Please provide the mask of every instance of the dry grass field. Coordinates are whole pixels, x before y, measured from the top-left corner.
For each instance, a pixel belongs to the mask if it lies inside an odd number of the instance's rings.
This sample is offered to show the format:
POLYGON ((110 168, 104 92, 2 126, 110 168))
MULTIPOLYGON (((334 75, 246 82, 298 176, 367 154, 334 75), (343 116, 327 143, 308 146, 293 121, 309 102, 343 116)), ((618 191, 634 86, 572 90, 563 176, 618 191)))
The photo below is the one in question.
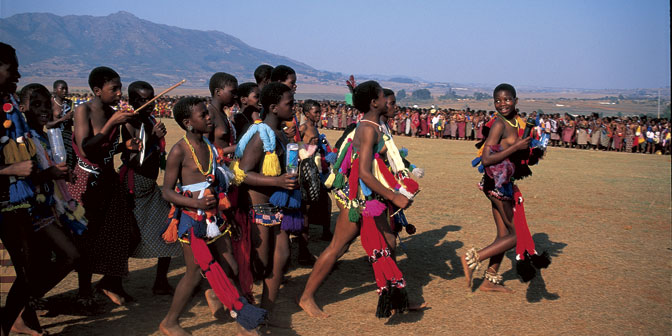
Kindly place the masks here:
MULTIPOLYGON (((469 164, 475 153, 473 142, 396 137, 397 144, 410 150, 409 160, 426 169, 426 177, 419 181, 423 190, 406 215, 419 231, 412 237, 402 233, 403 251, 397 261, 407 280, 410 298, 422 298, 430 304, 427 310, 377 320, 374 315, 377 300, 372 270, 357 239, 316 295, 317 302, 332 317, 314 320, 295 305, 294 298, 299 295, 311 269, 296 267, 296 252, 292 256, 288 280, 281 290, 275 313, 291 324, 291 328, 268 328, 264 333, 275 335, 652 335, 669 335, 672 328, 672 298, 671 199, 670 156, 643 155, 550 148, 544 160, 533 169, 534 175, 518 184, 526 198, 527 219, 538 249, 548 251, 553 257, 552 264, 529 283, 521 283, 511 268, 513 253, 509 252, 502 265, 505 284, 514 290, 515 294, 495 294, 466 289, 459 258, 470 246, 483 247, 495 238, 495 227, 488 201, 476 186, 481 176, 469 164)), ((158 325, 169 307, 171 297, 151 295, 156 260, 131 259, 131 274, 125 280, 125 288, 137 301, 132 305, 117 308, 101 297, 102 309, 97 316, 75 311, 72 305, 76 290, 76 275, 72 274, 47 296, 57 315, 41 318, 42 323, 52 334, 73 335, 158 335, 158 325)), ((230 335, 235 333, 234 322, 216 321, 210 315, 202 293, 198 292, 184 313, 180 323, 194 335, 230 335)), ((318 256, 328 243, 318 240, 322 228, 311 227, 311 251, 318 256)), ((183 260, 174 258, 168 280, 175 286, 184 272, 183 260)), ((169 130, 168 143, 170 147, 183 134, 172 119, 165 119, 169 130)), ((326 130, 332 144, 340 133, 326 130)), ((255 285, 255 294, 260 296, 261 286, 255 285)), ((483 280, 477 273, 475 286, 483 280)))

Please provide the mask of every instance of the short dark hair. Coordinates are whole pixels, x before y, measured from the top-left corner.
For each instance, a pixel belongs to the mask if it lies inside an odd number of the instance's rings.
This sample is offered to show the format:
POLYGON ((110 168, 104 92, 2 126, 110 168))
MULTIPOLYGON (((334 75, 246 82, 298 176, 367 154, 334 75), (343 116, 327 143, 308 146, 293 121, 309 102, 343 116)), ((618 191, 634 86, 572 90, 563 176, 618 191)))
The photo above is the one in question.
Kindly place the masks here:
POLYGON ((209 89, 212 97, 216 89, 224 88, 228 85, 237 86, 237 79, 233 75, 223 72, 218 72, 213 74, 209 82, 209 89))
POLYGON ((14 48, 10 45, 5 43, 0 42, 0 64, 10 64, 16 62, 16 52, 14 48))
POLYGON ((193 107, 205 101, 201 98, 192 96, 181 98, 174 106, 173 109, 173 114, 174 118, 177 123, 181 128, 187 130, 183 123, 183 119, 189 119, 194 108, 193 107))
POLYGON ((20 91, 18 95, 20 102, 27 102, 35 95, 33 94, 42 93, 47 97, 51 97, 51 94, 46 87, 41 84, 37 83, 32 83, 23 87, 20 91))
POLYGON ((284 81, 292 74, 296 75, 296 72, 291 67, 284 65, 278 65, 272 70, 271 75, 271 82, 280 82, 284 81))
POLYGON ((260 99, 264 110, 266 113, 270 113, 270 105, 279 103, 282 97, 285 92, 289 92, 292 90, 287 86, 278 82, 273 82, 265 86, 262 90, 260 99))
POLYGON ((67 83, 63 80, 59 80, 61 79, 57 80, 53 82, 53 86, 52 86, 54 90, 58 87, 58 86, 63 85, 67 86, 67 83))
POLYGON ((510 93, 515 99, 516 97, 516 92, 515 88, 511 85, 506 83, 501 83, 503 84, 499 84, 494 90, 493 93, 493 97, 496 96, 497 93, 501 91, 506 91, 510 93))
POLYGON ((128 88, 128 93, 129 101, 133 101, 138 99, 139 95, 138 91, 143 90, 148 90, 153 92, 154 88, 147 82, 143 81, 134 81, 136 82, 131 83, 128 88))
POLYGON ((92 91, 96 87, 101 88, 108 82, 115 79, 120 78, 119 74, 114 70, 108 67, 102 66, 93 69, 89 74, 88 83, 92 91))
POLYGON ((353 103, 355 108, 364 114, 370 110, 370 105, 371 101, 377 99, 382 89, 378 82, 374 81, 366 81, 356 86, 353 92, 353 103))
POLYGON ((271 74, 274 68, 271 66, 267 64, 263 64, 258 66, 254 72, 254 77, 257 84, 258 84, 265 80, 270 80, 271 76, 271 74))
POLYGON ((384 97, 394 96, 395 95, 394 91, 390 90, 392 89, 383 88, 383 91, 384 97))
POLYGON ((309 99, 305 101, 302 106, 302 112, 305 114, 309 112, 313 107, 320 107, 320 105, 317 101, 310 99, 309 99))
POLYGON ((252 92, 255 87, 258 87, 258 84, 253 82, 247 82, 240 84, 237 89, 238 104, 240 105, 241 104, 241 100, 243 97, 247 97, 252 92))

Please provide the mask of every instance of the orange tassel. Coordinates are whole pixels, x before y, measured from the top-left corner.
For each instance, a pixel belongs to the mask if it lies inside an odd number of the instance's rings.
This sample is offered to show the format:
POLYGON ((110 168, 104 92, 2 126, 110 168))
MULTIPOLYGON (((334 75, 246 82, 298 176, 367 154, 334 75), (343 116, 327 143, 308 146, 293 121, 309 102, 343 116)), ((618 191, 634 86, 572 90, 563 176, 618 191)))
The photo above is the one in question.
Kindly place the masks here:
POLYGON ((219 211, 223 211, 227 210, 232 207, 231 206, 230 200, 228 198, 226 194, 222 193, 220 193, 219 196, 218 209, 219 211))
POLYGON ((171 220, 166 230, 162 235, 163 240, 168 243, 173 243, 178 240, 177 239, 177 229, 179 221, 179 219, 175 217, 176 207, 172 206, 169 214, 169 218, 171 218, 171 220))

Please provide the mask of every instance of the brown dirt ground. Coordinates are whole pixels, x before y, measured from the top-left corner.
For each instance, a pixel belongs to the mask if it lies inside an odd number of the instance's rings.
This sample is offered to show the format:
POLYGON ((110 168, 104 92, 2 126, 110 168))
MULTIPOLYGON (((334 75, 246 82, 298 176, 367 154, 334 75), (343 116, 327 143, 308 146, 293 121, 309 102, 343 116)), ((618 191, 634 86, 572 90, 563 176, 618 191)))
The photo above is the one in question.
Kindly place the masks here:
MULTIPOLYGON (((545 159, 534 169, 534 175, 519 184, 526 198, 527 218, 539 250, 549 251, 553 257, 552 265, 529 283, 521 283, 511 268, 512 252, 507 253, 502 269, 506 285, 515 290, 514 294, 488 294, 466 288, 459 258, 470 246, 481 247, 491 242, 496 234, 489 203, 476 186, 480 176, 469 164, 475 153, 473 142, 397 137, 397 145, 409 148, 411 161, 426 169, 426 177, 419 182, 423 191, 407 213, 408 220, 417 226, 418 232, 412 236, 401 234, 406 251, 399 258, 399 265, 406 277, 411 298, 424 298, 431 307, 426 310, 378 320, 374 315, 377 299, 371 268, 357 239, 318 292, 316 301, 332 317, 322 320, 310 318, 294 304, 294 297, 300 294, 310 271, 306 268, 290 268, 288 281, 281 289, 276 314, 292 324, 291 329, 269 328, 265 333, 276 335, 383 335, 489 334, 508 335, 533 334, 616 334, 669 335, 672 325, 670 280, 672 273, 670 234, 672 206, 669 156, 642 155, 550 148, 545 159)), ((57 316, 41 318, 42 324, 52 333, 67 335, 158 335, 158 325, 168 309, 171 297, 151 295, 156 260, 130 259, 131 273, 125 280, 125 287, 138 301, 134 305, 115 307, 104 299, 101 314, 90 316, 71 308, 77 282, 74 273, 48 294, 47 299, 61 313, 57 316)), ((194 335, 235 334, 235 323, 214 321, 200 291, 180 318, 182 326, 194 335)), ((173 258, 169 279, 175 287, 184 270, 182 258, 173 258)), ((322 228, 311 227, 311 249, 317 256, 328 243, 318 240, 322 228)), ((170 147, 182 133, 172 120, 167 119, 170 147)), ((332 143, 340 132, 326 131, 332 143)), ((257 284, 254 289, 258 300, 261 289, 257 284)), ((483 281, 477 274, 476 285, 483 281)), ((294 252, 291 264, 296 265, 294 252)))

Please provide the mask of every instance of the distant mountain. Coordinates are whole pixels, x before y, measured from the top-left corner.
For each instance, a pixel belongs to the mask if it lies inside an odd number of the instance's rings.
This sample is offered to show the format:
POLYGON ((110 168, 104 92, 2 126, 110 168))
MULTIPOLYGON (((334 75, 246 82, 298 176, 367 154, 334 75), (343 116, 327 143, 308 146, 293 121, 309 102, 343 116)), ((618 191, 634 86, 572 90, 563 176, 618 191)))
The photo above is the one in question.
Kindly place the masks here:
POLYGON ((257 66, 264 63, 275 65, 284 64, 293 67, 304 81, 323 83, 341 81, 346 77, 339 73, 319 71, 303 63, 249 46, 239 39, 218 31, 200 31, 153 23, 123 11, 103 17, 67 15, 61 16, 45 13, 33 13, 19 14, 0 20, 0 41, 10 44, 17 50, 22 76, 48 79, 57 78, 85 81, 91 69, 103 65, 111 67, 118 71, 126 84, 136 80, 145 80, 160 86, 167 86, 186 77, 189 86, 204 87, 212 74, 219 71, 231 73, 242 81, 253 80, 253 73, 257 66))

